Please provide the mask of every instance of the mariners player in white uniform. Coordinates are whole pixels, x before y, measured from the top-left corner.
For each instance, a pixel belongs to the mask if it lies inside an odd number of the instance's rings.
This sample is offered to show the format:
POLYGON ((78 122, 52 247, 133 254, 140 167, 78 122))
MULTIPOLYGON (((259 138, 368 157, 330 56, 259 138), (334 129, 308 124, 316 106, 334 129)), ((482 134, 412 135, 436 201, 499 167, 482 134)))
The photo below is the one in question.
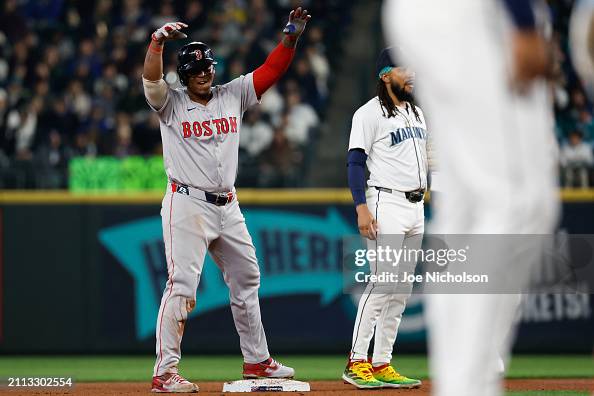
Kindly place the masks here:
POLYGON ((270 54, 262 66, 221 86, 212 86, 216 63, 210 49, 204 43, 192 42, 182 47, 178 55, 178 75, 184 87, 176 89, 169 88, 163 79, 162 53, 165 40, 187 37, 180 30, 188 26, 180 22, 166 24, 155 32, 145 58, 143 77, 144 92, 149 105, 159 115, 165 168, 169 183, 162 205, 161 213, 168 271, 169 275, 163 295, 156 325, 156 360, 152 385, 153 392, 194 392, 199 388, 178 374, 178 364, 181 356, 180 345, 186 320, 196 304, 196 292, 206 253, 210 253, 222 273, 229 290, 230 302, 244 360, 243 378, 293 378, 294 370, 277 362, 270 357, 260 314, 258 295, 260 275, 254 247, 236 198, 234 184, 238 168, 238 148, 243 114, 249 107, 258 103, 263 93, 279 79, 289 66, 294 54, 296 43, 310 17, 307 11, 298 8, 290 13, 283 40, 270 54))
MULTIPOLYGON (((553 231, 558 211, 556 171, 557 163, 552 106, 545 77, 549 72, 547 48, 533 0, 428 0, 421 3, 411 0, 386 1, 383 14, 387 41, 410 45, 406 60, 424 77, 418 93, 430 115, 440 169, 440 192, 432 231, 438 234, 547 234, 553 231)), ((518 304, 518 294, 428 294, 426 307, 434 394, 440 396, 503 395, 499 372, 499 353, 506 359, 511 349, 508 338, 518 304)), ((515 277, 529 271, 538 258, 538 253, 521 261, 511 255, 515 246, 500 246, 501 238, 491 238, 493 248, 481 248, 481 259, 473 263, 515 277)))
MULTIPOLYGON (((419 249, 424 231, 424 194, 427 188, 427 176, 428 168, 426 148, 427 129, 422 111, 414 102, 413 89, 415 74, 407 67, 397 67, 386 48, 379 56, 376 68, 378 83, 378 95, 358 109, 353 116, 348 155, 348 178, 357 212, 359 232, 368 239, 367 248, 374 251, 380 247, 419 249), (370 174, 365 193, 365 164, 370 174)), ((419 380, 408 378, 398 373, 391 364, 393 346, 406 303, 412 289, 412 284, 406 283, 397 285, 369 283, 359 302, 348 365, 343 374, 343 380, 359 388, 408 388, 421 386, 419 380), (368 361, 368 351, 374 332, 375 336, 372 359, 368 361)), ((373 273, 394 271, 393 262, 370 262, 370 268, 373 273)), ((414 271, 415 262, 410 262, 407 271, 414 271)), ((404 266, 400 262, 397 272, 402 273, 404 266)))

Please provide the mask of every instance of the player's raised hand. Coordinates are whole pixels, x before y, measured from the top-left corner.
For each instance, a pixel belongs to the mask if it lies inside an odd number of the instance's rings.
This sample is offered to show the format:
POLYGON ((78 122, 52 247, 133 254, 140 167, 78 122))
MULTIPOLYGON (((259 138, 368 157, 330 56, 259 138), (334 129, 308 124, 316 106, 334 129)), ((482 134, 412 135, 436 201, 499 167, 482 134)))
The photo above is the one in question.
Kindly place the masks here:
POLYGON ((377 233, 378 229, 376 220, 371 213, 368 208, 366 204, 361 204, 356 207, 357 214, 358 228, 361 235, 371 240, 375 240, 377 237, 377 233))
POLYGON ((182 22, 171 22, 167 23, 155 31, 152 35, 152 39, 157 42, 161 43, 167 40, 183 39, 188 37, 180 30, 189 26, 182 22))
POLYGON ((307 10, 303 10, 299 7, 290 12, 288 22, 283 31, 283 33, 291 36, 298 37, 302 34, 308 21, 311 19, 311 15, 309 15, 307 10))

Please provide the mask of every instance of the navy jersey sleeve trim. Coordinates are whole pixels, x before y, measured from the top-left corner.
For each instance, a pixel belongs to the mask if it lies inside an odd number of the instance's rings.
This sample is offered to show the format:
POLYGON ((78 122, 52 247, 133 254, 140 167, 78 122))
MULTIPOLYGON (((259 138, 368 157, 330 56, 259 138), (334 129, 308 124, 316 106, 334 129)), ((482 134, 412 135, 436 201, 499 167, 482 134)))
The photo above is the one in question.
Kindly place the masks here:
POLYGON ((348 181, 349 187, 351 191, 355 206, 366 203, 365 192, 365 164, 368 157, 362 149, 351 149, 348 153, 347 161, 348 181))

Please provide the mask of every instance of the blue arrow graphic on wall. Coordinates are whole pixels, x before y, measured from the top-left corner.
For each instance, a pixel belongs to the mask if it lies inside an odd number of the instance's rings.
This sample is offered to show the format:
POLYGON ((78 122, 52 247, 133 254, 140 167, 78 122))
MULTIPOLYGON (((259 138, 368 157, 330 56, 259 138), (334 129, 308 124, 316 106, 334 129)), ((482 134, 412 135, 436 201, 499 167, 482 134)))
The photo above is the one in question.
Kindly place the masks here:
MULTIPOLYGON (((356 233, 355 229, 343 219, 336 209, 330 207, 325 217, 285 210, 246 209, 243 213, 254 243, 261 270, 260 298, 301 294, 320 294, 320 305, 327 305, 338 297, 342 290, 341 255, 341 240, 343 236, 356 233)), ((154 334, 156 319, 166 276, 166 264, 163 258, 152 266, 146 255, 147 246, 162 247, 162 236, 161 217, 154 216, 105 228, 99 232, 99 240, 130 274, 134 279, 136 316, 136 333, 139 340, 154 334)), ((211 258, 207 255, 201 278, 201 286, 197 295, 197 306, 190 316, 195 316, 229 305, 228 293, 219 270, 211 258)))

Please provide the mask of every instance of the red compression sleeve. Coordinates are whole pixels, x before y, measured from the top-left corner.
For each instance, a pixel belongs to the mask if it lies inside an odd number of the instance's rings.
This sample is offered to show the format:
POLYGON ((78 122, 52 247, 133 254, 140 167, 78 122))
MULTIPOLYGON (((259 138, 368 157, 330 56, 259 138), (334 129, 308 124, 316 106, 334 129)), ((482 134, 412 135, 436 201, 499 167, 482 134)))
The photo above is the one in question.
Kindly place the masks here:
POLYGON ((268 56, 264 64, 257 68, 253 73, 253 81, 256 94, 259 97, 280 79, 280 77, 284 74, 291 62, 295 52, 295 48, 287 48, 280 42, 268 56))

